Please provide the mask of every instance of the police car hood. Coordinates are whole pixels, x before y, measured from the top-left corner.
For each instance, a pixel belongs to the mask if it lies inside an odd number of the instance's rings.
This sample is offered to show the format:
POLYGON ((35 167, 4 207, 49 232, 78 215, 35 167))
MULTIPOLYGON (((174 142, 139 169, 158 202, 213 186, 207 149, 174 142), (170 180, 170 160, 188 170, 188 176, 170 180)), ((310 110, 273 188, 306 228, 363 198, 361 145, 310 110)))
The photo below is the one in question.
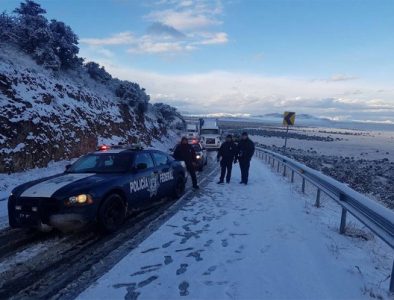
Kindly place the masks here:
POLYGON ((95 184, 99 184, 103 181, 112 179, 118 176, 111 174, 81 173, 64 173, 58 175, 47 178, 37 181, 32 182, 24 186, 25 188, 20 194, 21 197, 38 197, 49 198, 58 195, 65 195, 73 192, 78 191, 89 188, 95 184))

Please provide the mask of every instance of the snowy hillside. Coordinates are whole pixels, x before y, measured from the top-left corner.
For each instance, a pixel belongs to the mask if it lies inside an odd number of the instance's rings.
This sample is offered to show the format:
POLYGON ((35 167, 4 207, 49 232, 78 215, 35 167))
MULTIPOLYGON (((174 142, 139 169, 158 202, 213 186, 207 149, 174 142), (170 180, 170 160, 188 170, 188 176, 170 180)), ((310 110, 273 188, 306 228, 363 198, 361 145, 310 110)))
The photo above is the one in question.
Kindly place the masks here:
POLYGON ((50 160, 59 160, 78 156, 94 149, 98 143, 107 142, 134 142, 138 140, 149 145, 156 139, 168 134, 167 128, 172 128, 183 121, 178 117, 174 117, 167 122, 158 109, 151 105, 148 106, 148 112, 144 114, 138 114, 126 103, 120 101, 109 87, 92 79, 85 73, 73 70, 65 72, 53 72, 38 65, 29 57, 13 47, 0 47, 0 123, 1 127, 0 138, 0 173, 9 170, 21 170, 39 166, 45 166, 50 160))
POLYGON ((69 26, 60 21, 47 19, 45 9, 33 1, 22 2, 11 14, 4 12, 0 16, 0 172, 8 172, 19 171, 36 167, 44 167, 51 161, 73 158, 92 150, 100 143, 130 143, 138 141, 148 145, 170 135, 173 128, 182 128, 183 120, 175 108, 162 103, 150 104, 150 97, 145 90, 136 83, 112 77, 104 68, 95 63, 79 57, 78 37, 69 26))

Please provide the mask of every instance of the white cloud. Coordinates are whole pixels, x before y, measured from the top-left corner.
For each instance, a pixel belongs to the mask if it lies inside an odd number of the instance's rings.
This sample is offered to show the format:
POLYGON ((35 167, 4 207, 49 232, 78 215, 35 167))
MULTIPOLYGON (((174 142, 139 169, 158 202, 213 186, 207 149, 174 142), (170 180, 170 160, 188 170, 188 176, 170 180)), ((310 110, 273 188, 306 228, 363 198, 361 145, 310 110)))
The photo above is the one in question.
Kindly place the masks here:
POLYGON ((177 11, 172 9, 168 9, 163 11, 156 11, 151 13, 146 16, 146 19, 151 21, 160 22, 178 29, 179 30, 187 30, 204 28, 212 25, 216 25, 222 23, 215 18, 213 18, 209 15, 204 14, 200 13, 200 14, 196 13, 193 9, 182 11, 177 11))
POLYGON ((212 29, 212 26, 220 24, 219 18, 222 12, 221 0, 215 2, 202 0, 195 1, 189 0, 161 0, 155 4, 153 11, 147 14, 144 18, 152 23, 147 29, 147 34, 135 35, 128 31, 114 34, 108 37, 102 38, 82 38, 80 43, 93 47, 97 47, 97 52, 101 52, 104 56, 109 57, 110 53, 108 49, 103 50, 102 46, 127 46, 127 52, 133 54, 167 54, 171 55, 183 52, 189 52, 205 46, 217 44, 225 44, 229 41, 227 33, 212 29))
POLYGON ((157 54, 170 53, 172 54, 194 50, 193 46, 179 41, 167 42, 169 41, 162 42, 154 39, 150 36, 144 36, 137 42, 131 47, 126 51, 130 53, 145 54, 157 54))
POLYGON ((159 22, 176 28, 179 30, 193 30, 221 24, 222 22, 219 18, 222 13, 222 5, 221 1, 206 1, 202 0, 194 1, 180 0, 182 1, 166 1, 158 3, 159 8, 151 12, 145 16, 146 19, 153 22, 159 22))
POLYGON ((332 75, 329 79, 326 80, 329 81, 345 81, 358 79, 358 77, 350 75, 342 74, 336 74, 332 75))
POLYGON ((211 33, 205 34, 205 38, 198 42, 196 43, 203 45, 220 44, 224 44, 228 42, 228 37, 227 33, 223 32, 219 32, 215 33, 211 33))
POLYGON ((106 69, 118 77, 138 82, 151 94, 152 101, 162 101, 177 106, 180 110, 195 113, 257 114, 293 110, 299 113, 307 113, 319 116, 350 116, 354 119, 394 120, 394 91, 381 95, 375 92, 381 88, 389 88, 363 82, 356 85, 353 81, 341 82, 312 81, 306 78, 272 77, 253 74, 217 71, 198 74, 170 75, 125 68, 113 65, 105 65, 106 69), (361 90, 361 94, 344 96, 348 90, 361 90))
POLYGON ((134 42, 135 40, 131 32, 121 32, 106 38, 83 38, 79 41, 83 44, 86 44, 92 46, 97 46, 122 45, 126 45, 134 42))

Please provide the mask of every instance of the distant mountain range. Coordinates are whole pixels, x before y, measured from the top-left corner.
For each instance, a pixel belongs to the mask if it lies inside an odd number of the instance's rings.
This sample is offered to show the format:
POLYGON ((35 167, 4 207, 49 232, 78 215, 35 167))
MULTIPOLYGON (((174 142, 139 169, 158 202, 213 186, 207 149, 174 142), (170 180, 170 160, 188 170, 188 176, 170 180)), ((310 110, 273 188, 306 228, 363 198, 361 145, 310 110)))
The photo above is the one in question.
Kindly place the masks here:
MULTIPOLYGON (((328 118, 315 116, 308 114, 296 114, 296 120, 295 122, 296 126, 328 127, 335 128, 339 128, 361 130, 393 131, 394 131, 394 125, 392 124, 356 121, 342 121, 332 120, 328 118)), ((267 125, 282 126, 283 113, 271 113, 255 115, 241 113, 237 114, 227 113, 197 114, 182 113, 186 118, 191 117, 195 119, 198 118, 216 118, 224 122, 233 122, 253 124, 259 124, 259 123, 267 125)))

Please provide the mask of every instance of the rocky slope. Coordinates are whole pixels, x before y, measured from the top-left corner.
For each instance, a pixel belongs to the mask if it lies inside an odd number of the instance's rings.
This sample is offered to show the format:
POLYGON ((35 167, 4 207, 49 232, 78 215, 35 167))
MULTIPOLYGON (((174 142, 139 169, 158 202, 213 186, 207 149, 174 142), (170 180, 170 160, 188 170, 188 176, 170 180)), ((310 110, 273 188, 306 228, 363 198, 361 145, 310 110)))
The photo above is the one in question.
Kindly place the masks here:
POLYGON ((0 46, 0 172, 18 171, 36 167, 46 166, 48 162, 72 158, 93 150, 99 144, 105 142, 128 143, 139 141, 147 145, 170 134, 175 127, 180 127, 183 121, 177 113, 169 117, 163 115, 158 107, 149 104, 147 112, 141 114, 127 103, 118 98, 110 87, 89 77, 86 72, 75 70, 54 72, 37 65, 31 58, 12 47, 0 46))

